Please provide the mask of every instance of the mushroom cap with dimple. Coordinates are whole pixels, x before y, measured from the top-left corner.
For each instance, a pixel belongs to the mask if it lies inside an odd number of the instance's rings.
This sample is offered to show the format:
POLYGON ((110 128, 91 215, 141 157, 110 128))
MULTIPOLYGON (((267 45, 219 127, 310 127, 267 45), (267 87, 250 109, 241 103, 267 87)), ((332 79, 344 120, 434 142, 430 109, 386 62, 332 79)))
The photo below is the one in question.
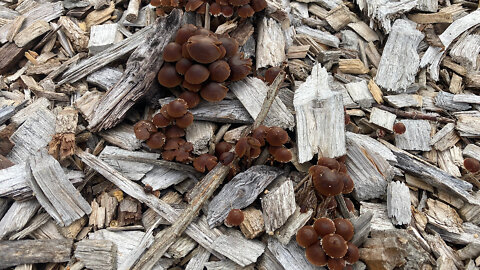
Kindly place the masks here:
POLYGON ((193 165, 195 169, 196 170, 202 173, 203 173, 207 170, 209 171, 213 169, 217 164, 217 157, 214 156, 209 154, 201 154, 201 155, 195 158, 193 162, 193 165))
POLYGON ((164 146, 166 138, 164 134, 161 132, 157 132, 153 134, 152 134, 148 140, 146 142, 147 146, 152 149, 160 149, 164 146))
POLYGON ((186 113, 188 109, 187 104, 185 100, 179 98, 172 101, 166 105, 166 110, 169 116, 173 118, 178 118, 182 116, 186 113))
POLYGON ((266 140, 270 145, 275 146, 281 146, 290 140, 287 132, 283 129, 279 127, 271 127, 267 132, 266 136, 266 140))
POLYGON ((190 37, 187 43, 186 47, 189 55, 196 61, 203 64, 208 64, 218 60, 222 53, 222 51, 219 46, 221 44, 219 41, 215 43, 215 40, 208 36, 198 35, 190 37))
POLYGON ((339 176, 339 173, 329 169, 329 168, 319 165, 313 165, 309 170, 309 172, 312 177, 314 188, 317 193, 326 196, 333 196, 341 194, 343 190, 344 185, 342 180, 339 176))
MULTIPOLYGON (((175 42, 181 45, 188 41, 189 38, 194 35, 194 34, 197 29, 197 27, 192 24, 184 24, 177 32, 177 33, 175 37, 175 42)), ((201 2, 203 1, 199 0, 197 0, 201 2)), ((192 0, 188 1, 190 2, 192 0)))
POLYGON ((135 124, 134 127, 134 132, 137 139, 142 140, 146 140, 155 132, 157 132, 157 129, 154 124, 150 121, 145 120, 141 120, 135 124))
POLYGON ((327 255, 333 258, 341 258, 346 254, 347 250, 347 242, 343 237, 338 234, 333 233, 327 235, 322 238, 321 243, 323 249, 327 255))

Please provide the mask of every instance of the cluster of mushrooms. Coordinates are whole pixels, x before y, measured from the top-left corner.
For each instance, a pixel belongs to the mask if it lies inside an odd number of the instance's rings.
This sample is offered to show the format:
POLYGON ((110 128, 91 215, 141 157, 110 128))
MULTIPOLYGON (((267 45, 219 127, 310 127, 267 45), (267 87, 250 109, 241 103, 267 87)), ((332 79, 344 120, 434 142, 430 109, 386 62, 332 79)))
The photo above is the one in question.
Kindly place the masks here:
POLYGON ((343 270, 349 263, 349 267, 359 260, 359 251, 357 246, 350 242, 354 235, 354 228, 352 224, 348 219, 338 218, 334 220, 324 217, 318 219, 314 222, 313 226, 309 225, 303 227, 297 232, 296 239, 298 244, 305 249, 305 254, 308 261, 315 266, 323 266, 327 265, 330 270, 343 270))
POLYGON ((168 88, 180 87, 186 90, 179 96, 187 102, 189 109, 197 106, 202 98, 210 102, 217 102, 223 100, 229 90, 227 86, 229 82, 237 81, 246 77, 251 72, 252 61, 248 58, 244 58, 243 53, 238 52, 239 46, 236 40, 227 36, 219 37, 209 30, 202 28, 198 28, 191 24, 186 24, 179 29, 175 37, 175 41, 168 44, 163 51, 163 56, 165 63, 158 73, 158 80, 161 85, 168 88))
POLYGON ((196 12, 199 14, 205 14, 208 3, 209 5, 209 14, 215 16, 222 16, 227 18, 237 14, 239 17, 244 18, 252 17, 254 14, 263 10, 267 7, 267 2, 264 0, 190 0, 185 1, 181 0, 153 0, 149 3, 153 6, 157 7, 157 14, 162 15, 169 12, 174 8, 185 8, 185 11, 190 12, 196 12))

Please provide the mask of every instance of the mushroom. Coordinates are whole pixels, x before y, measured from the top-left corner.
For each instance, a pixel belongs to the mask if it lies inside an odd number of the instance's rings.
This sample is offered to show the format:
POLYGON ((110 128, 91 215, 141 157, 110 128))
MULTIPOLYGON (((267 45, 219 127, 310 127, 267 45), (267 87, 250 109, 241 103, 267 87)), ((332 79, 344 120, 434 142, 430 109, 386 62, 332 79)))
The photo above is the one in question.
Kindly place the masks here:
POLYGON ((204 2, 201 0, 189 0, 185 6, 185 11, 189 12, 194 11, 196 11, 204 2))
POLYGON ((195 158, 193 162, 193 165, 196 170, 202 173, 203 173, 207 170, 209 171, 213 169, 217 164, 217 157, 214 156, 209 154, 201 154, 200 156, 195 158))
POLYGON ((134 125, 134 132, 137 139, 142 140, 147 140, 153 133, 157 132, 157 129, 154 124, 150 121, 145 120, 141 120, 134 125))
POLYGON ((152 119, 153 124, 157 127, 162 127, 160 128, 166 127, 172 123, 172 119, 164 116, 162 113, 158 113, 154 115, 152 119))
POLYGON ((345 164, 343 163, 339 163, 339 172, 342 173, 347 173, 347 168, 345 164))
POLYGON ((240 80, 244 78, 249 74, 251 70, 252 62, 249 58, 245 59, 243 53, 237 53, 228 60, 228 63, 230 67, 231 71, 230 80, 232 81, 236 81, 240 80))
POLYGON ((209 78, 210 74, 210 72, 208 68, 203 65, 197 64, 193 64, 186 72, 184 77, 187 82, 191 84, 200 84, 204 82, 209 78))
POLYGON ((269 153, 273 156, 274 160, 282 163, 286 163, 292 160, 292 154, 290 150, 283 146, 269 146, 268 151, 269 149, 269 153))
POLYGON ((267 131, 266 138, 267 142, 271 145, 274 146, 281 146, 290 140, 286 131, 279 127, 272 127, 267 131))
POLYGON ((305 255, 307 259, 312 265, 317 266, 325 266, 327 263, 328 258, 327 256, 320 245, 319 241, 316 241, 315 243, 307 247, 306 246, 305 255))
POLYGON ((480 165, 479 161, 473 158, 468 158, 464 159, 464 166, 469 172, 474 173, 478 172, 480 169, 480 165))
POLYGON ((317 165, 319 165, 327 167, 332 170, 334 170, 338 171, 340 167, 340 165, 338 161, 332 158, 326 157, 319 157, 317 163, 317 165))
POLYGON ((249 3, 251 1, 249 0, 228 0, 228 3, 233 6, 242 6, 249 3))
POLYGON ((189 91, 185 91, 178 97, 186 101, 187 103, 188 108, 193 108, 197 106, 200 102, 201 101, 200 96, 196 93, 194 93, 189 91))
POLYGON ((188 107, 186 101, 182 99, 178 98, 178 99, 172 101, 166 105, 166 111, 170 117, 174 118, 178 118, 183 116, 187 113, 188 107))
POLYGON ((317 193, 326 196, 333 196, 338 195, 342 193, 344 184, 342 180, 336 172, 329 169, 329 168, 319 165, 315 165, 309 168, 309 172, 312 177, 314 187, 317 193))
POLYGON ((350 176, 348 174, 344 173, 337 173, 338 177, 343 181, 343 187, 342 194, 348 194, 352 192, 354 188, 354 183, 350 176))
POLYGON ((267 3, 266 0, 251 0, 250 4, 254 10, 255 12, 259 12, 267 7, 267 3))
POLYGON ((217 102, 223 100, 227 94, 228 88, 221 84, 216 82, 210 82, 205 85, 205 87, 204 85, 200 91, 200 94, 202 98, 210 102, 217 102))
POLYGON ((230 152, 225 152, 221 154, 219 158, 220 162, 224 165, 228 165, 233 161, 235 156, 234 153, 230 152))
POLYGON ((216 156, 220 157, 223 153, 228 152, 232 149, 232 145, 230 143, 223 141, 215 145, 215 152, 216 156))
POLYGON ((347 219, 339 218, 337 218, 332 221, 335 223, 335 227, 336 229, 335 233, 341 236, 346 240, 344 241, 349 241, 353 238, 354 232, 354 228, 351 222, 347 219))
POLYGON ((241 6, 237 11, 239 17, 244 18, 252 17, 255 13, 254 9, 248 4, 241 6))
POLYGON ((222 45, 226 50, 225 58, 229 58, 233 56, 238 52, 239 46, 238 41, 237 43, 236 39, 229 37, 220 37, 219 40, 222 44, 222 45))
POLYGON ((242 211, 239 209, 232 209, 228 214, 228 215, 225 220, 225 224, 228 226, 238 226, 242 223, 244 219, 244 215, 242 211))
POLYGON ((170 42, 170 43, 166 45, 163 51, 163 57, 164 61, 169 62, 175 62, 179 61, 182 57, 182 46, 179 44, 175 42, 170 42))
POLYGON ((175 122, 175 124, 179 127, 183 129, 187 128, 189 125, 193 123, 194 118, 192 113, 191 112, 187 112, 186 114, 181 117, 176 119, 175 122))
POLYGON ((186 47, 189 55, 196 61, 203 64, 208 64, 213 62, 217 60, 221 56, 222 52, 219 46, 222 43, 218 41, 217 42, 212 38, 208 36, 198 35, 190 37, 187 43, 186 47))
POLYGON ((318 241, 318 235, 314 228, 311 226, 304 226, 298 230, 296 236, 296 240, 299 246, 303 247, 304 248, 308 247, 312 245, 316 242, 318 241))
POLYGON ((347 250, 347 243, 342 236, 341 236, 337 234, 333 233, 327 235, 323 237, 321 241, 322 247, 326 254, 331 257, 334 258, 341 258, 346 254, 347 250))
MULTIPOLYGON (((197 27, 192 24, 188 24, 184 25, 178 30, 175 38, 175 42, 181 45, 182 45, 187 42, 190 37, 194 35, 194 33, 197 29, 197 27)), ((201 5, 202 0, 194 0, 192 1, 195 2, 200 2, 200 3, 189 3, 193 0, 188 0, 187 6, 190 4, 191 6, 194 5, 198 5, 197 8, 201 5)))
POLYGON ((185 140, 177 138, 172 138, 176 141, 175 143, 177 147, 175 148, 173 144, 170 145, 169 142, 173 139, 168 139, 166 144, 165 147, 165 151, 162 152, 162 158, 166 160, 171 161, 175 159, 178 162, 186 162, 190 160, 191 158, 190 153, 193 149, 193 145, 189 142, 186 142, 185 140), (173 150, 167 150, 172 149, 173 147, 173 150), (169 145, 168 149, 167 148, 169 145))
POLYGON ((352 201, 348 198, 344 198, 344 200, 348 210, 351 212, 354 212, 355 211, 355 207, 352 201))
POLYGON ((345 261, 351 264, 353 264, 359 260, 359 250, 357 246, 350 242, 347 245, 348 247, 346 255, 343 258, 345 261))
POLYGON ((214 2, 211 5, 210 3, 210 8, 209 10, 210 14, 214 16, 218 16, 221 12, 221 7, 218 3, 214 2))
POLYGON ((338 258, 329 258, 327 264, 329 270, 344 270, 346 263, 344 259, 338 258))
POLYGON ((163 86, 168 88, 172 88, 178 86, 182 81, 182 77, 176 72, 175 68, 172 64, 166 63, 165 63, 158 73, 157 78, 159 83, 163 86))
POLYGON ((221 11, 224 17, 231 17, 233 15, 234 11, 232 7, 226 5, 221 7, 221 11))
POLYGON ((193 63, 188 59, 186 58, 182 58, 176 62, 175 67, 176 70, 178 74, 184 75, 187 71, 192 65, 193 63))
POLYGON ((199 91, 202 87, 202 85, 200 84, 192 84, 185 80, 184 80, 182 84, 182 88, 183 87, 191 92, 195 92, 195 93, 199 91))
POLYGON ((269 128, 263 125, 260 125, 260 126, 253 130, 252 133, 252 137, 257 139, 261 144, 261 146, 264 146, 265 144, 265 140, 267 133, 269 129, 269 128))
POLYGON ((208 69, 210 73, 210 80, 217 82, 223 82, 229 78, 230 74, 230 67, 226 61, 222 60, 217 60, 209 65, 208 69))
POLYGON ((335 229, 335 224, 331 219, 324 217, 323 217, 316 220, 315 221, 313 225, 313 227, 317 233, 320 237, 324 237, 326 235, 333 233, 335 233, 336 227, 335 229))
POLYGON ((170 139, 171 138, 177 138, 185 136, 185 130, 177 126, 169 126, 168 128, 167 126, 165 133, 166 137, 170 139))
POLYGON ((240 158, 244 156, 248 158, 255 158, 259 156, 261 151, 260 146, 261 146, 260 142, 256 139, 251 137, 243 137, 238 140, 238 141, 235 147, 235 152, 240 158))
POLYGON ((398 122, 393 125, 393 131, 397 134, 401 134, 405 133, 406 129, 405 125, 403 123, 399 122, 398 122))
POLYGON ((265 80, 268 84, 268 85, 272 84, 276 77, 282 69, 281 67, 275 66, 277 67, 272 67, 268 68, 265 72, 265 80))
POLYGON ((148 140, 146 142, 147 146, 151 149, 160 149, 164 146, 166 138, 164 134, 161 132, 157 132, 153 134, 152 134, 148 140))

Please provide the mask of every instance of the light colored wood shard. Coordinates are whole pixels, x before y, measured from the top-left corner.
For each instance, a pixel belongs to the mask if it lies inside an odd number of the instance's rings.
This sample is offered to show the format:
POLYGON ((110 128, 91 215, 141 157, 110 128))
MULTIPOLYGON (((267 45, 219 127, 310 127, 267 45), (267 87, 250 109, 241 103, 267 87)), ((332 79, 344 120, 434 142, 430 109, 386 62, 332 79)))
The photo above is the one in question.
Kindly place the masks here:
POLYGON ((14 40, 15 44, 19 47, 23 47, 33 40, 49 31, 51 28, 49 24, 46 21, 40 20, 26 27, 15 36, 14 40))
POLYGON ((462 220, 455 210, 446 204, 437 200, 429 199, 427 201, 428 210, 425 213, 427 217, 429 223, 433 224, 437 227, 439 227, 450 232, 457 233, 463 232, 462 225, 463 221, 462 220))
POLYGON ((301 34, 309 36, 315 40, 317 42, 331 47, 338 48, 340 44, 340 42, 339 38, 333 35, 328 32, 326 32, 316 29, 314 29, 304 25, 295 28, 297 34, 301 34))
POLYGON ((29 165, 33 176, 29 180, 29 184, 43 208, 62 226, 68 226, 73 222, 86 214, 90 214, 91 209, 88 203, 68 179, 62 168, 58 162, 44 150, 40 150, 30 161, 29 165))
POLYGON ((463 89, 463 78, 455 73, 453 73, 452 77, 450 80, 449 91, 454 94, 457 94, 462 93, 463 89))
POLYGON ((453 100, 455 95, 452 94, 444 91, 441 91, 436 95, 435 100, 435 106, 439 107, 446 110, 453 111, 462 111, 470 109, 472 107, 468 104, 459 102, 456 102, 453 100))
MULTIPOLYGON (((480 10, 476 10, 465 16, 461 18, 454 21, 439 37, 445 48, 449 47, 450 45, 456 38, 469 29, 479 24, 480 24, 480 10)), ((439 79, 439 75, 440 63, 442 59, 445 52, 442 48, 430 46, 425 53, 422 58, 420 64, 422 68, 430 64, 428 70, 431 77, 435 81, 439 79)))
POLYGON ((398 225, 410 224, 411 219, 410 194, 408 187, 404 183, 396 181, 393 181, 388 184, 387 191, 387 209, 388 215, 391 219, 393 224, 398 225))
POLYGON ((265 223, 266 233, 272 234, 277 229, 281 227, 294 212, 296 208, 295 200, 295 196, 293 187, 293 183, 291 180, 287 180, 279 186, 279 187, 263 196, 261 200, 262 205, 263 215, 265 223))
POLYGON ((480 72, 470 72, 466 74, 465 81, 466 87, 471 88, 476 88, 480 87, 480 72))
POLYGON ((244 210, 243 209, 244 216, 244 220, 239 226, 242 232, 247 239, 252 239, 258 236, 265 231, 265 225, 263 216, 261 211, 252 207, 250 207, 244 210))
MULTIPOLYGON (((465 203, 463 207, 461 207, 458 211, 459 214, 465 221, 470 222, 476 224, 480 224, 480 207, 477 205, 466 203, 465 203)), ((473 195, 478 199, 480 199, 480 193, 478 191, 473 195)))
POLYGON ((6 239, 12 234, 16 233, 23 229, 28 222, 35 214, 40 207, 40 204, 34 199, 26 201, 16 201, 13 203, 0 221, 0 239, 6 239))
POLYGON ((480 113, 477 111, 467 111, 465 112, 460 112, 454 113, 454 115, 457 119, 456 125, 456 129, 459 131, 459 135, 461 136, 472 137, 476 137, 480 136, 480 113))
POLYGON ((415 24, 410 21, 400 19, 395 21, 391 32, 385 45, 378 69, 375 79, 375 82, 381 87, 387 91, 392 92, 397 94, 405 92, 408 87, 415 82, 415 76, 418 70, 420 59, 417 51, 417 47, 425 36, 415 28, 415 24))
POLYGON ((291 46, 288 48, 287 57, 290 59, 301 59, 305 58, 310 48, 310 45, 302 45, 300 46, 291 46))
MULTIPOLYGON (((268 88, 264 82, 258 78, 248 77, 243 80, 231 84, 229 88, 234 93, 249 113, 254 119, 257 117, 261 110, 261 108, 265 99, 268 88)), ((291 129, 295 126, 295 121, 294 117, 279 97, 275 97, 275 100, 271 107, 263 124, 267 126, 278 126, 287 129, 291 129)))
POLYGON ((118 24, 114 23, 115 24, 110 24, 96 25, 91 27, 90 34, 90 38, 88 44, 88 49, 90 54, 94 55, 108 48, 113 45, 113 44, 122 40, 123 36, 118 29, 118 24))
POLYGON ((117 83, 121 76, 122 76, 123 72, 117 69, 109 67, 105 67, 87 76, 87 82, 96 86, 103 90, 107 91, 117 83))
POLYGON ((464 148, 463 153, 464 156, 469 157, 476 158, 474 159, 480 160, 480 146, 478 146, 474 144, 469 144, 464 148))
POLYGON ((363 0, 356 1, 358 5, 360 10, 367 12, 370 16, 372 21, 378 22, 388 35, 392 29, 391 21, 395 19, 402 14, 411 10, 417 5, 417 1, 408 0, 404 0, 396 2, 391 2, 382 0, 370 1, 363 0))
POLYGON ((280 24, 271 18, 264 17, 259 23, 258 28, 258 32, 256 52, 256 69, 272 66, 279 66, 282 62, 286 60, 285 49, 286 43, 284 35, 282 30, 280 24))
POLYGON ((330 90, 328 82, 328 75, 326 70, 318 64, 313 67, 311 74, 304 83, 299 86, 295 93, 293 103, 295 108, 297 124, 297 132, 298 158, 299 162, 302 163, 311 160, 314 154, 333 158, 345 155, 346 151, 345 142, 345 127, 343 105, 343 99, 341 94, 330 90))
POLYGON ((182 182, 190 177, 190 175, 188 172, 171 169, 160 166, 155 166, 152 170, 147 173, 141 180, 145 185, 149 185, 155 190, 162 190, 174 185, 176 185, 182 182))
POLYGON ((430 145, 433 145, 435 149, 440 151, 444 151, 453 146, 460 140, 460 138, 456 133, 454 129, 455 129, 455 124, 453 123, 448 123, 440 130, 433 136, 430 142, 430 145))
POLYGON ((352 99, 348 93, 348 92, 344 84, 336 80, 335 80, 333 76, 329 75, 328 78, 328 84, 332 91, 338 92, 342 94, 343 104, 345 108, 357 108, 358 106, 352 99))
POLYGON ((371 123, 384 128, 388 130, 393 132, 393 126, 395 122, 396 118, 396 115, 378 108, 374 107, 371 111, 370 118, 370 123, 371 123))
POLYGON ((26 107, 22 109, 13 116, 12 116, 11 120, 14 124, 18 126, 22 124, 24 122, 30 117, 36 114, 37 114, 38 111, 46 109, 50 105, 50 101, 49 101, 45 98, 41 98, 37 99, 26 107))
POLYGON ((452 23, 453 21, 453 17, 451 13, 448 13, 440 11, 441 12, 431 13, 423 13, 409 14, 407 17, 411 20, 419 24, 423 24, 444 23, 452 23))
POLYGON ((16 19, 13 20, 9 30, 7 34, 6 38, 8 41, 9 42, 13 42, 14 39, 16 35, 19 31, 22 26, 25 19, 25 17, 21 15, 18 16, 14 18, 16 19))
POLYGON ((334 9, 330 11, 329 12, 326 18, 325 18, 328 23, 335 31, 339 31, 347 25, 352 22, 352 15, 348 8, 347 7, 343 5, 339 5, 334 9))
POLYGON ((295 241, 290 241, 289 245, 284 245, 276 239, 272 237, 268 237, 268 243, 267 248, 273 255, 273 256, 284 269, 296 269, 313 270, 318 268, 309 263, 304 254, 305 253, 304 249, 299 246, 295 241))
POLYGON ((355 32, 368 42, 371 42, 379 40, 378 34, 368 26, 365 22, 361 21, 357 21, 359 22, 353 22, 348 24, 348 27, 355 31, 355 32))
POLYGON ((439 151, 438 154, 438 164, 441 169, 452 175, 456 177, 461 177, 461 173, 459 169, 456 165, 453 160, 452 154, 450 150, 447 150, 443 151, 439 151))
POLYGON ((204 154, 208 152, 208 144, 215 134, 214 133, 216 129, 216 124, 210 122, 202 121, 194 121, 191 125, 187 127, 185 131, 186 133, 186 141, 187 141, 193 144, 193 153, 197 155, 204 154))
POLYGON ((254 240, 249 240, 245 239, 241 233, 236 230, 228 230, 226 235, 222 235, 214 240, 213 245, 216 251, 223 255, 227 256, 229 253, 229 258, 236 263, 242 266, 246 266, 256 262, 256 259, 264 252, 265 248, 265 244, 260 241, 254 240), (233 257, 232 254, 236 254, 233 257))
POLYGON ((202 247, 198 247, 197 249, 193 251, 194 254, 187 264, 185 268, 185 270, 202 270, 204 269, 204 265, 208 260, 211 254, 211 253, 204 248, 202 247))
POLYGON ((297 206, 295 212, 290 216, 286 222, 280 229, 275 232, 275 236, 283 245, 287 245, 300 228, 304 226, 310 219, 312 217, 313 211, 312 209, 308 209, 305 213, 302 213, 300 207, 297 206))
POLYGON ((167 252, 174 258, 176 259, 180 259, 184 257, 194 249, 197 245, 197 243, 190 238, 190 237, 182 235, 170 246, 167 252))
POLYGON ((370 79, 369 83, 368 81, 368 88, 375 101, 379 104, 385 103, 384 102, 383 97, 383 93, 373 79, 370 79))
POLYGON ((377 140, 371 137, 366 135, 349 132, 346 132, 346 136, 351 140, 353 141, 365 149, 367 149, 376 153, 381 156, 386 160, 394 163, 397 161, 395 156, 390 149, 377 140))
POLYGON ((449 53, 453 60, 459 63, 469 71, 475 70, 477 66, 477 57, 480 52, 480 34, 471 34, 462 38, 456 43, 452 47, 449 53))
POLYGON ((62 263, 70 260, 73 244, 73 239, 64 239, 62 240, 28 240, 4 241, 0 243, 0 261, 2 261, 2 268, 8 268, 13 266, 25 264, 48 263, 56 262, 57 263, 62 263))
POLYGON ((83 94, 80 98, 75 101, 74 105, 88 122, 91 118, 96 105, 99 101, 103 97, 104 93, 97 91, 87 91, 87 92, 83 94))
MULTIPOLYGON (((361 202, 360 207, 360 214, 362 215, 371 212, 373 215, 371 222, 371 231, 374 232, 383 231, 387 231, 395 228, 391 220, 388 216, 388 209, 386 204, 379 203, 361 202)), ((410 202, 410 200, 407 201, 410 202)))
POLYGON ((368 87, 367 82, 362 80, 362 81, 347 83, 349 84, 345 84, 345 86, 349 94, 354 102, 358 103, 361 107, 366 108, 370 108, 371 106, 375 101, 368 87))
POLYGON ((39 149, 45 147, 55 132, 55 115, 50 110, 42 109, 37 111, 32 115, 14 132, 10 138, 15 145, 7 156, 8 159, 15 163, 19 163, 24 162, 39 149))
POLYGON ((438 9, 438 0, 419 0, 417 4, 416 9, 423 11, 430 12, 436 12, 438 9))
POLYGON ((71 42, 75 51, 79 52, 86 51, 89 43, 89 39, 86 32, 79 27, 75 22, 70 19, 70 17, 65 16, 61 16, 58 21, 59 24, 63 27, 62 30, 63 30, 65 34, 71 42))
POLYGON ((75 258, 76 258, 86 266, 84 267, 94 270, 98 270, 102 269, 111 270, 116 269, 117 249, 116 245, 112 242, 108 240, 97 240, 85 239, 79 242, 78 241, 74 254, 75 258))
POLYGON ((250 205, 265 188, 276 178, 284 172, 278 168, 262 165, 258 165, 251 167, 245 171, 236 175, 232 180, 225 184, 221 191, 215 196, 209 204, 208 207, 207 219, 210 226, 213 227, 217 226, 223 222, 231 209, 242 209, 250 205))
POLYGON ((387 102, 395 108, 414 107, 422 107, 423 103, 423 99, 421 95, 409 94, 400 94, 398 95, 389 95, 384 97, 387 102))
POLYGON ((453 96, 453 101, 456 102, 474 104, 480 104, 480 96, 473 94, 457 94, 453 96))
POLYGON ((141 141, 136 138, 133 130, 133 126, 123 123, 116 127, 99 133, 101 137, 105 139, 108 142, 124 149, 132 151, 141 148, 141 141))
POLYGON ((215 103, 207 102, 202 102, 196 107, 190 110, 193 115, 195 120, 216 122, 221 123, 231 123, 248 124, 253 123, 253 119, 245 108, 240 101, 236 100, 224 100, 215 103))
POLYGON ((361 145, 347 135, 347 159, 346 164, 348 172, 355 184, 354 196, 356 199, 361 201, 381 197, 386 194, 387 181, 391 180, 394 175, 393 167, 388 163, 386 159, 376 152, 376 149, 372 148, 367 148, 361 145))
POLYGON ((360 59, 340 59, 339 62, 339 71, 349 74, 357 74, 357 75, 361 74, 365 74, 369 72, 369 70, 363 63, 360 59))
POLYGON ((405 125, 406 129, 405 133, 401 134, 396 134, 395 139, 395 145, 400 148, 404 150, 410 150, 431 151, 430 143, 431 137, 430 138, 431 130, 431 126, 428 120, 413 120, 406 119, 399 121, 405 125))

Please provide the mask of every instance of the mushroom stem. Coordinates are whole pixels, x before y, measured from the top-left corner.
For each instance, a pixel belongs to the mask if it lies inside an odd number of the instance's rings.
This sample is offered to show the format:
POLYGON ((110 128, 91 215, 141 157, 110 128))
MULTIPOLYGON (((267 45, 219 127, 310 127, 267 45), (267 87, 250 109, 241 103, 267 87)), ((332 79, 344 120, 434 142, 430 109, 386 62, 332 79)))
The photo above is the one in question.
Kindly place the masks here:
POLYGON ((270 85, 268 90, 264 101, 262 105, 260 113, 258 114, 256 119, 251 129, 255 129, 260 126, 265 118, 279 91, 281 83, 284 81, 286 73, 282 70, 278 74, 272 84, 270 85), (260 120, 261 118, 261 121, 257 121, 260 120))

